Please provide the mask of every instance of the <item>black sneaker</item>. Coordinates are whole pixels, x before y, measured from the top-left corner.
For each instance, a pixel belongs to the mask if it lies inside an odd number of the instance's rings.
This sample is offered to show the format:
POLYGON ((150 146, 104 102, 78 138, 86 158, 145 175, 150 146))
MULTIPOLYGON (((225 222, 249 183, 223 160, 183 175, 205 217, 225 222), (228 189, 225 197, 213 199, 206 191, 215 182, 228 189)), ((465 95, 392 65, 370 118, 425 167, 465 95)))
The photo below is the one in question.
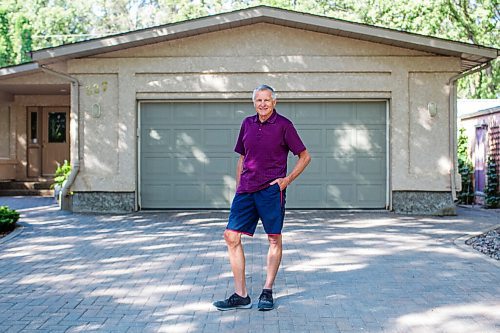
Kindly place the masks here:
POLYGON ((261 311, 268 311, 273 309, 274 307, 274 302, 271 289, 263 289, 263 290, 259 298, 258 306, 258 310, 261 311))
POLYGON ((223 311, 231 310, 236 309, 250 309, 252 306, 251 300, 249 296, 245 297, 245 298, 238 295, 238 294, 235 293, 232 295, 227 299, 219 301, 214 302, 213 304, 218 310, 223 311))

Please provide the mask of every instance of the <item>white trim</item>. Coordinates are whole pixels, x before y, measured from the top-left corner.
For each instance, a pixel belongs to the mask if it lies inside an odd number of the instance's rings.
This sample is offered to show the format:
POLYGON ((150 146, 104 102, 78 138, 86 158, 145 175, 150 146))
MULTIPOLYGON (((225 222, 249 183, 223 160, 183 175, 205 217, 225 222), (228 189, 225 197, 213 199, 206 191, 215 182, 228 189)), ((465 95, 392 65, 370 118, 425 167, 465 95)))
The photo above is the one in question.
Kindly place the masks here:
POLYGON ((137 101, 137 126, 136 131, 137 142, 136 140, 137 148, 137 176, 136 174, 137 179, 136 184, 137 184, 136 193, 136 208, 135 206, 136 211, 140 210, 142 206, 141 190, 141 134, 141 105, 142 101, 137 101))
POLYGON ((386 100, 386 209, 392 212, 392 202, 391 187, 390 189, 391 183, 390 179, 391 173, 390 174, 391 163, 391 146, 390 142, 391 138, 390 133, 390 100, 386 100))
MULTIPOLYGON (((375 92, 371 91, 361 92, 315 92, 311 93, 305 92, 300 92, 280 91, 277 97, 278 101, 298 100, 305 101, 329 101, 333 100, 340 101, 365 100, 382 101, 391 98, 391 91, 385 91, 375 92), (369 98, 364 96, 371 96, 369 98)), ((137 92, 136 95, 137 100, 146 101, 162 101, 166 100, 189 101, 204 101, 208 102, 227 101, 251 101, 251 94, 245 93, 231 93, 209 92, 187 93, 169 93, 165 92, 155 93, 137 92)))
MULTIPOLYGON (((248 98, 238 98, 224 99, 220 98, 208 99, 198 99, 194 98, 186 99, 137 99, 137 103, 157 103, 161 102, 170 103, 191 103, 195 102, 204 103, 215 103, 244 102, 248 101, 251 105, 251 96, 248 98)), ((287 102, 285 103, 298 102, 310 103, 321 102, 383 102, 387 102, 389 98, 344 98, 340 99, 334 98, 279 98, 279 95, 277 99, 280 102, 287 102)))

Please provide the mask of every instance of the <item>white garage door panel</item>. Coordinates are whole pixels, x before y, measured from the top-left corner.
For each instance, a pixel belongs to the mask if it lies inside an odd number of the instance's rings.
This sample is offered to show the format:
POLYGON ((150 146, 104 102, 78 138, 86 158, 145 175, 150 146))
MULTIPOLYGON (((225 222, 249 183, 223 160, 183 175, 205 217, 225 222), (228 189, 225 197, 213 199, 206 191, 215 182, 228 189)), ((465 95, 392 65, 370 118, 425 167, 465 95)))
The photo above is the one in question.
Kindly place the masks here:
MULTIPOLYGON (((175 103, 160 102, 156 103, 140 103, 140 208, 228 208, 234 194, 235 172, 238 155, 233 150, 242 120, 247 116, 255 114, 251 103, 195 102, 175 103)), ((287 192, 287 208, 384 208, 386 199, 386 102, 279 102, 278 111, 292 120, 312 156, 312 163, 296 182, 292 184, 287 192)), ((298 158, 290 154, 288 167, 290 172, 298 158)))

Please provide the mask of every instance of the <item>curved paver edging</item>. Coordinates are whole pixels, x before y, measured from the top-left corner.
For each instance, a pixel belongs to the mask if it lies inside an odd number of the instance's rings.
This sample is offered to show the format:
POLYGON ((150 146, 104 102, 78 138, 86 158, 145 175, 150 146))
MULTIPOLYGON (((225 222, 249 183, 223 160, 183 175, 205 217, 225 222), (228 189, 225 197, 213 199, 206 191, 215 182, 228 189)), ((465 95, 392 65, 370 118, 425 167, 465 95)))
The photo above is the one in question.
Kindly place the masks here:
POLYGON ((500 268, 500 261, 493 258, 485 254, 478 251, 471 246, 466 244, 465 242, 472 237, 480 235, 496 229, 500 227, 500 225, 497 225, 482 231, 470 232, 454 240, 454 244, 463 250, 472 253, 485 260, 495 265, 500 268))
POLYGON ((5 236, 1 238, 0 239, 0 245, 5 243, 17 237, 22 233, 24 229, 28 227, 29 225, 24 222, 17 222, 17 226, 18 225, 12 232, 5 236))

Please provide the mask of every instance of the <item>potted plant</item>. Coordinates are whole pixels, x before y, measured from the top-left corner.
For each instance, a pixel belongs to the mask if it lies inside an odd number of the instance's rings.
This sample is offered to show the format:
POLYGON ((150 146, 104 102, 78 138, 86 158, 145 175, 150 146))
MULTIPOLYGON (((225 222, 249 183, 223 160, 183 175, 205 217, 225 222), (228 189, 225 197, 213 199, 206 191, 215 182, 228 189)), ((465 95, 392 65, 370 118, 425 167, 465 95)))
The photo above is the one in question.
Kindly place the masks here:
POLYGON ((54 184, 52 185, 54 189, 54 195, 57 200, 59 200, 59 195, 61 190, 64 185, 64 184, 68 178, 71 171, 71 166, 67 160, 64 160, 63 164, 61 166, 58 162, 58 166, 55 172, 54 184))

